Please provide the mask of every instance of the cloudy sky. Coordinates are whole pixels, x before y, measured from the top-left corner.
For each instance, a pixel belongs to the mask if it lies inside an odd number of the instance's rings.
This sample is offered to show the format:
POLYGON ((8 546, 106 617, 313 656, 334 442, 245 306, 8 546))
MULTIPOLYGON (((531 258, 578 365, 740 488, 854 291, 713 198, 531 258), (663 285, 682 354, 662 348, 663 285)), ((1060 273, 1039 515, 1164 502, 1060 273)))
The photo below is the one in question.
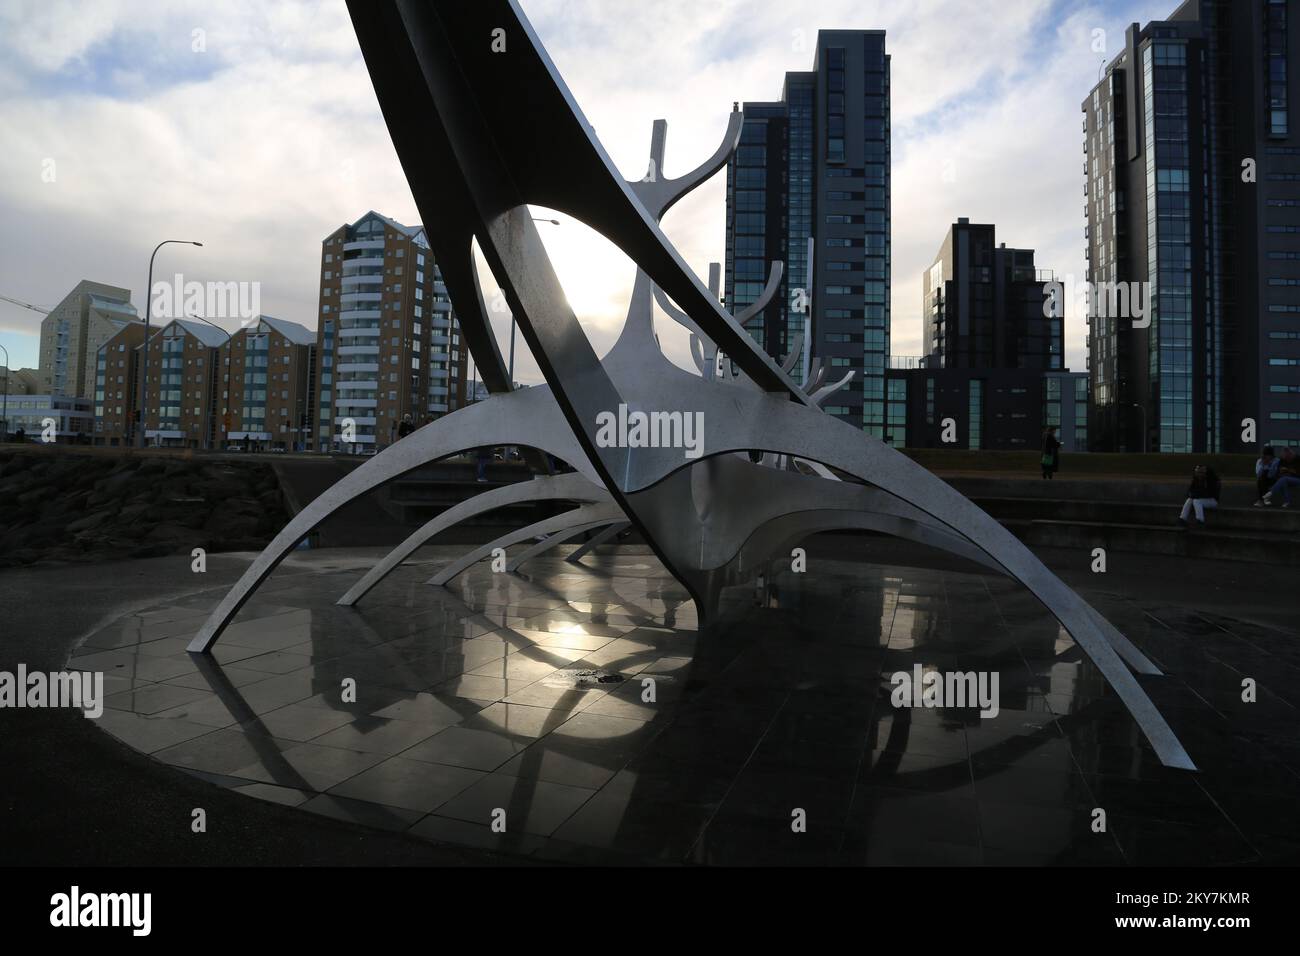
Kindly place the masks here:
MULTIPOLYGON (((169 246, 159 256, 157 274, 201 281, 257 281, 263 312, 315 327, 321 239, 371 208, 409 224, 419 218, 388 138, 342 0, 0 0, 0 294, 49 308, 82 277, 130 288, 141 311, 149 252, 161 238, 199 239, 205 248, 169 246)), ((652 120, 669 121, 666 176, 685 172, 714 150, 734 100, 776 99, 786 70, 808 70, 818 28, 887 29, 893 81, 893 353, 920 354, 920 278, 956 217, 996 222, 1000 242, 1037 249, 1039 267, 1084 277, 1084 183, 1080 103, 1097 79, 1100 64, 1121 48, 1125 26, 1169 15, 1174 0, 710 0, 522 0, 523 7, 616 164, 630 177, 644 174, 652 120)), ((608 241, 563 216, 561 225, 541 227, 571 301, 599 352, 610 346, 624 315, 634 267, 608 241)), ((664 228, 699 274, 724 256, 724 172, 672 210, 664 228)), ((36 366, 39 314, 0 301, 0 337, 16 367, 36 366)), ((1066 361, 1083 369, 1083 322, 1069 316, 1066 361)), ((665 347, 681 362, 685 344, 669 322, 665 347)), ((541 377, 525 352, 515 377, 533 383, 541 377)))

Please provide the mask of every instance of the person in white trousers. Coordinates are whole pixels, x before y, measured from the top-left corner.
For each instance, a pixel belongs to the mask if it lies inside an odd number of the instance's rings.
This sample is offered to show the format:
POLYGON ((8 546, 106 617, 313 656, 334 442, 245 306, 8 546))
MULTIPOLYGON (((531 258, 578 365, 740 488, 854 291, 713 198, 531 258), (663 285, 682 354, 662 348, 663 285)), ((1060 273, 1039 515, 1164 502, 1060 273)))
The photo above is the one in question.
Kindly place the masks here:
POLYGON ((1185 527, 1193 513, 1198 524, 1204 527, 1206 509, 1217 508, 1221 487, 1220 480, 1213 470, 1199 464, 1194 469, 1192 480, 1188 492, 1188 496, 1183 506, 1179 521, 1185 527))

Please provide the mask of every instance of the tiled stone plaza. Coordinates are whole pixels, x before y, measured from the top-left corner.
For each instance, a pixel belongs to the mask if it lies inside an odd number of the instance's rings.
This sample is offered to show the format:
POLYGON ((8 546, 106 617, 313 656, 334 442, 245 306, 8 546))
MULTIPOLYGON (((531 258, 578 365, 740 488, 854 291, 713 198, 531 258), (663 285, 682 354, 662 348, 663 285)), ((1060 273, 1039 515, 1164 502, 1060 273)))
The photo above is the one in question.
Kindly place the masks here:
POLYGON ((351 609, 333 604, 379 554, 359 551, 296 552, 248 602, 207 660, 186 654, 184 646, 223 591, 219 587, 129 616, 93 634, 74 654, 71 667, 105 672, 107 707, 99 726, 152 758, 247 795, 432 841, 465 844, 547 861, 674 864, 1233 864, 1288 859, 1300 848, 1300 720, 1296 708, 1300 654, 1291 635, 1178 607, 1145 606, 1134 598, 1095 596, 1096 605, 1170 675, 1142 681, 1201 768, 1200 774, 1165 770, 1090 662, 1027 591, 1002 578, 950 570, 815 559, 816 573, 779 575, 767 599, 736 590, 723 620, 700 632, 692 603, 646 548, 622 547, 570 564, 556 557, 528 563, 524 575, 496 574, 483 562, 444 589, 422 583, 461 549, 428 548, 351 609), (973 710, 893 708, 889 675, 917 664, 942 670, 998 671, 1000 712, 988 720, 973 710), (1240 701, 1244 676, 1259 680, 1257 703, 1240 701), (1106 831, 1093 832, 1094 808, 1106 811, 1106 831), (792 829, 795 810, 804 811, 806 833, 792 829))

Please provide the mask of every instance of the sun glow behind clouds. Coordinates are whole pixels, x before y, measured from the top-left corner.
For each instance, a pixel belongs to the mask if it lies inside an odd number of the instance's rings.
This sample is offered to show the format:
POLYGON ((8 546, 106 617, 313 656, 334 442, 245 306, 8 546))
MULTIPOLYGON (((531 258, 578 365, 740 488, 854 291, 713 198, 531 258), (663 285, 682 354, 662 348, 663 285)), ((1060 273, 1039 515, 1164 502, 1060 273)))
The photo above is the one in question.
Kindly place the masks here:
MULTIPOLYGON (((200 281, 261 281, 265 311, 315 327, 319 313, 321 239, 371 208, 408 224, 420 221, 342 3, 224 0, 0 0, 0 203, 0 221, 34 225, 0 237, 0 292, 28 302, 53 304, 82 277, 129 287, 140 310, 149 251, 166 234, 193 235, 206 243, 202 256, 165 265, 200 281), (57 162, 57 180, 41 180, 47 159, 57 162), (205 52, 191 47, 195 28, 205 30, 205 52)), ((993 14, 987 0, 820 0, 802 5, 773 0, 673 1, 640 5, 606 0, 523 0, 523 6, 580 107, 624 176, 644 175, 653 120, 669 120, 665 176, 684 174, 714 151, 734 101, 779 98, 783 71, 809 69, 812 53, 793 44, 797 29, 808 40, 821 28, 886 28, 893 60, 893 351, 905 355, 920 351, 920 278, 956 216, 997 223, 1000 240, 1037 249, 1040 267, 1082 277, 1084 246, 1079 104, 1096 79, 1100 59, 1091 47, 1093 29, 1107 28, 1111 55, 1118 51, 1126 24, 1168 15, 1177 0, 1001 0, 993 14)), ((537 223, 573 307, 599 355, 609 348, 625 316, 635 267, 610 244, 573 219, 538 209, 564 225, 537 223)), ((718 174, 675 207, 664 222, 666 233, 698 277, 725 254, 725 174, 718 174)), ((39 314, 0 302, 0 332, 16 366, 35 365, 39 314)), ((676 363, 691 368, 684 332, 658 314, 663 348, 676 363)), ((1083 321, 1067 314, 1069 363, 1082 368, 1083 321)), ((515 379, 536 384, 542 375, 518 340, 515 379)), ((493 312, 494 327, 508 353, 510 315, 493 312)), ((483 268, 484 295, 490 304, 498 285, 483 268)))
MULTIPOLYGON (((605 237, 579 220, 544 207, 529 207, 567 301, 599 357, 603 357, 614 344, 625 323, 636 271, 635 263, 605 237)), ((476 251, 480 281, 502 355, 508 360, 512 317, 497 283, 481 254, 476 251)), ((655 321, 664 354, 681 367, 693 371, 687 333, 655 307, 655 321)), ((531 370, 536 367, 523 337, 516 334, 516 381, 532 382, 531 370)), ((687 261, 702 283, 706 281, 708 262, 687 261)), ((678 237, 668 230, 670 241, 678 242, 678 237)))
POLYGON ((611 242, 579 220, 541 207, 533 207, 534 217, 545 220, 558 220, 558 226, 545 221, 537 223, 544 245, 564 289, 570 305, 590 336, 597 332, 616 335, 626 315, 627 299, 635 272, 635 264, 611 242))

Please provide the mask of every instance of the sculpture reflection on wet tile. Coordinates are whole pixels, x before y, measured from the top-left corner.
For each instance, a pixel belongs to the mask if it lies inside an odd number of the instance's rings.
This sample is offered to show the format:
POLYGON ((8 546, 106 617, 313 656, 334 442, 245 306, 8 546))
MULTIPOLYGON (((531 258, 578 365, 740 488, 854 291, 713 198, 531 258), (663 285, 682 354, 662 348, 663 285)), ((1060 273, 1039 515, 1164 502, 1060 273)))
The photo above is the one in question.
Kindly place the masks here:
MULTIPOLYGON (((515 2, 492 0, 471 3, 349 2, 349 9, 384 115, 471 351, 492 397, 424 427, 349 474, 291 520, 221 602, 190 644, 190 651, 207 652, 240 606, 300 539, 345 503, 422 464, 476 447, 514 445, 537 448, 573 465, 594 491, 559 495, 581 507, 522 537, 630 522, 692 596, 703 621, 715 613, 723 587, 752 580, 770 559, 819 529, 868 528, 908 537, 993 565, 1025 586, 1055 615, 1096 664, 1167 765, 1192 769, 1192 761, 1128 668, 1153 675, 1157 668, 1055 576, 1015 537, 958 492, 895 450, 819 410, 816 403, 840 383, 803 390, 763 351, 686 265, 658 226, 672 204, 723 167, 738 142, 743 116, 733 111, 721 144, 709 159, 684 177, 663 178, 664 125, 655 125, 650 174, 630 183, 619 175, 515 2), (621 248, 638 266, 627 324, 605 360, 599 359, 569 306, 533 221, 530 204, 557 210, 589 225, 621 248), (546 385, 512 392, 489 322, 471 255, 476 240, 546 380, 546 385), (599 418, 622 407, 702 421, 703 455, 687 459, 680 447, 630 447, 597 441, 599 418), (677 368, 661 354, 653 330, 652 302, 658 290, 670 316, 690 328, 700 375, 677 368), (727 375, 713 375, 720 352, 727 375), (857 480, 837 481, 830 468, 857 480)), ((407 541, 390 557, 394 565, 420 543, 407 541)))

